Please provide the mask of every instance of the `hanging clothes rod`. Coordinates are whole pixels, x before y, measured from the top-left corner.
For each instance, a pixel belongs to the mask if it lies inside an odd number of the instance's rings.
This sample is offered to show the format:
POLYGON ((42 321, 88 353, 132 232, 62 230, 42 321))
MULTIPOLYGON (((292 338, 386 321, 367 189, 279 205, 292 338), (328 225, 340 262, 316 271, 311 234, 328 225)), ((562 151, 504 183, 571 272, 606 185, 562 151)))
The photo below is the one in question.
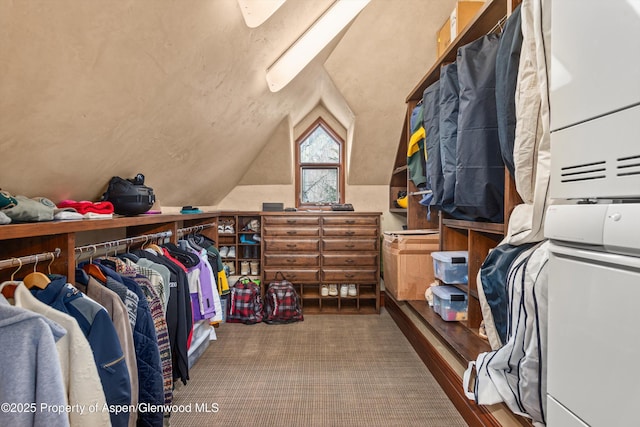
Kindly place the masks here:
POLYGON ((136 243, 145 242, 151 242, 149 241, 164 239, 172 236, 172 231, 162 232, 153 234, 143 235, 122 239, 104 242, 88 245, 78 247, 74 248, 76 253, 81 253, 86 250, 90 250, 95 251, 99 248, 116 248, 122 245, 129 246, 136 243))
POLYGON ((497 33, 501 33, 503 30, 504 25, 508 17, 509 16, 505 15, 499 20, 491 30, 486 33, 488 34, 497 33))
POLYGON ((213 227, 217 224, 213 223, 208 223, 210 224, 205 224, 194 226, 177 229, 178 236, 198 232, 204 230, 204 229, 213 227))
POLYGON ((0 270, 14 267, 21 266, 28 264, 39 263, 37 262, 48 260, 52 261, 60 256, 61 252, 61 248, 57 248, 53 250, 55 251, 13 258, 0 261, 0 270))

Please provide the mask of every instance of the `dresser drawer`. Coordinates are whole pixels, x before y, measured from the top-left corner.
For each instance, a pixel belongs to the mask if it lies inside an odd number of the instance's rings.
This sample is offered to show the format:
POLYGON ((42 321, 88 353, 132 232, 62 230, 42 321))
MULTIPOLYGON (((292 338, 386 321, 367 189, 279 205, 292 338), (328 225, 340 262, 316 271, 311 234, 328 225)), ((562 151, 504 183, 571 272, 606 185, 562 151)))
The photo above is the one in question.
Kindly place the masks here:
POLYGON ((377 269, 364 269, 360 270, 356 269, 351 269, 337 268, 323 268, 322 273, 323 281, 327 283, 340 283, 363 282, 377 282, 377 269))
POLYGON ((323 251, 378 251, 378 240, 374 238, 366 238, 362 239, 358 238, 326 238, 322 240, 322 247, 323 251))
POLYGON ((333 236, 352 237, 356 236, 369 237, 378 237, 378 228, 374 227, 356 226, 352 227, 324 226, 323 229, 323 235, 328 236, 333 236))
POLYGON ((295 239, 275 238, 273 239, 265 239, 264 243, 265 251, 272 252, 272 251, 287 252, 293 252, 306 251, 319 252, 319 239, 295 239))
POLYGON ((379 222, 378 216, 332 216, 323 216, 323 225, 340 225, 344 226, 359 225, 366 225, 377 226, 379 222))
POLYGON ((284 275, 285 279, 293 283, 300 282, 319 282, 320 278, 319 269, 292 269, 288 268, 284 269, 272 268, 264 268, 264 274, 265 286, 272 281, 281 280, 280 274, 276 275, 277 273, 281 273, 284 275))
POLYGON ((320 254, 306 254, 302 253, 296 254, 272 254, 264 254, 264 267, 272 267, 276 266, 286 268, 298 266, 319 266, 320 254))
POLYGON ((291 226, 300 225, 320 225, 320 217, 316 216, 264 216, 263 219, 264 225, 268 226, 271 225, 287 225, 291 226))
POLYGON ((350 254, 339 254, 322 254, 322 260, 323 266, 338 266, 347 267, 372 266, 376 266, 378 262, 377 254, 358 254, 354 253, 350 254))
POLYGON ((264 236, 286 237, 307 236, 320 236, 320 230, 319 226, 299 227, 301 226, 293 227, 286 227, 282 226, 278 227, 271 226, 264 228, 264 236))

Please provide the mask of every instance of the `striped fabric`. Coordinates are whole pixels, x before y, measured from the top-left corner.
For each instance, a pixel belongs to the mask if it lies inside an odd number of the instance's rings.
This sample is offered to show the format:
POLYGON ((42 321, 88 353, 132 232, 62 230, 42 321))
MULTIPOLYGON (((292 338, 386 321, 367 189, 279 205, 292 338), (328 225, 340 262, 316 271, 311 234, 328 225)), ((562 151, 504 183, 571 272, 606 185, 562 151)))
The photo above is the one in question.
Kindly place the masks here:
POLYGON ((250 324, 262 322, 263 317, 263 308, 259 286, 249 280, 243 280, 239 279, 231 290, 231 294, 229 306, 229 312, 227 317, 227 321, 233 323, 240 323, 250 324))

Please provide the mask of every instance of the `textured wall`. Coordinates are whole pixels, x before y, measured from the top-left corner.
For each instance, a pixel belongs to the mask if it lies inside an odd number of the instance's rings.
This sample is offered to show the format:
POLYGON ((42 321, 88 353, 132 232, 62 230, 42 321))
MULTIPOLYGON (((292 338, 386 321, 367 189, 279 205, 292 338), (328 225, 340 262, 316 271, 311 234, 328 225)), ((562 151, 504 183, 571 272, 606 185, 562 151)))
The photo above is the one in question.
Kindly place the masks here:
POLYGON ((356 21, 286 88, 275 94, 268 91, 264 71, 332 1, 287 1, 266 23, 255 29, 246 28, 236 0, 26 0, 22 1, 0 0, 0 147, 4 165, 0 170, 0 187, 16 194, 50 197, 54 202, 67 198, 97 200, 112 175, 130 177, 142 171, 164 206, 217 205, 241 182, 280 185, 291 179, 285 169, 272 176, 269 166, 272 158, 288 164, 291 147, 285 123, 294 125, 322 100, 340 121, 352 121, 351 127, 349 184, 387 185, 402 121, 405 97, 434 58, 434 33, 453 6, 452 0, 373 0, 356 21), (416 45, 416 33, 423 39, 416 45), (247 165, 257 166, 248 173, 247 165))

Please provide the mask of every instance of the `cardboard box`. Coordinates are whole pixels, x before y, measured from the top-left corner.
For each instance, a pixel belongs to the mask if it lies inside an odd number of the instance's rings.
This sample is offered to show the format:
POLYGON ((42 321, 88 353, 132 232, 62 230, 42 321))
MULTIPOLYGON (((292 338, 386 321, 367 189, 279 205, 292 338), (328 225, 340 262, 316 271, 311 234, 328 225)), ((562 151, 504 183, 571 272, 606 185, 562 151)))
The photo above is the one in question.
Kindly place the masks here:
POLYGON ((437 52, 439 58, 442 55, 449 45, 473 19, 485 2, 484 0, 467 0, 465 1, 458 1, 454 9, 447 20, 437 33, 436 35, 437 41, 437 52))
POLYGON ((433 261, 430 254, 439 250, 439 235, 437 230, 407 230, 409 231, 384 232, 383 251, 383 264, 385 291, 390 293, 397 300, 425 300, 424 292, 434 280, 433 261))

